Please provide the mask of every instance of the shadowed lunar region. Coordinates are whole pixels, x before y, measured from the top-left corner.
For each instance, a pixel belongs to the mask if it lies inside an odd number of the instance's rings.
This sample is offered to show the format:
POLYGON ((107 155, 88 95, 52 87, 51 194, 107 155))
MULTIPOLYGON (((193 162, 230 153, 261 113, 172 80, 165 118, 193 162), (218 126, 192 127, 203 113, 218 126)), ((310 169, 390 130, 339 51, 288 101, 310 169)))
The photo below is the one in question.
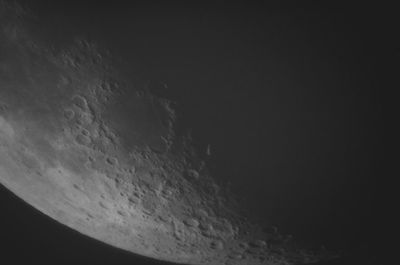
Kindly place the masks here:
POLYGON ((228 6, 199 4, 100 3, 92 1, 0 1, 0 176, 3 216, 2 224, 6 231, 2 248, 13 265, 29 261, 34 264, 189 264, 231 265, 252 264, 285 265, 294 264, 376 264, 381 261, 376 247, 378 207, 376 177, 380 169, 382 116, 381 95, 376 86, 376 71, 380 57, 374 53, 378 29, 364 17, 351 15, 353 11, 312 6, 285 8, 246 4, 228 6))

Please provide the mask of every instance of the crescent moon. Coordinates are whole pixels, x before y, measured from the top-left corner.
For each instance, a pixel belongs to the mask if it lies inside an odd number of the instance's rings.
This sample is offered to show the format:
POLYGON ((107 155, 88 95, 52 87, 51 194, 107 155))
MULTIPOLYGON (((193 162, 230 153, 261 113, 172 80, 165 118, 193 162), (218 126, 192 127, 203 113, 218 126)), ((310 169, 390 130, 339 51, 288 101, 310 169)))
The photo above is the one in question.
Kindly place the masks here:
POLYGON ((246 218, 232 194, 221 185, 210 171, 204 158, 193 146, 190 135, 179 127, 179 121, 173 102, 168 99, 157 97, 147 90, 144 82, 125 74, 120 62, 111 53, 84 39, 75 39, 62 46, 47 42, 35 34, 34 23, 24 10, 1 0, 0 10, 0 183, 38 210, 64 225, 112 246, 157 259, 179 263, 198 264, 292 264, 319 260, 322 256, 298 248, 289 237, 282 235, 274 227, 268 230, 246 218))

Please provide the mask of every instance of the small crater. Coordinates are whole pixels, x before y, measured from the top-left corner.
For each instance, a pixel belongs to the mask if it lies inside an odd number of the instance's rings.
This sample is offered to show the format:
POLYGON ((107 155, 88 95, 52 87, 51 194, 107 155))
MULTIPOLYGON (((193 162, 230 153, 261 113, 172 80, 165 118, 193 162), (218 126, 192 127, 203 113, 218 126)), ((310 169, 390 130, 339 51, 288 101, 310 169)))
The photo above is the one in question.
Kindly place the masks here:
POLYGON ((64 118, 70 121, 71 120, 75 117, 75 112, 71 109, 65 109, 64 112, 64 118))
POLYGON ((83 188, 76 184, 73 184, 73 188, 80 191, 83 191, 83 188))
POLYGON ((68 77, 62 76, 61 76, 59 80, 59 84, 57 85, 61 86, 65 86, 69 85, 71 81, 70 80, 68 77))
POLYGON ((86 129, 82 129, 81 132, 82 135, 90 137, 88 136, 90 136, 90 132, 86 129))
POLYGON ((124 212, 120 210, 119 211, 118 209, 117 214, 121 216, 126 216, 125 212, 124 212))
POLYGON ((281 247, 272 247, 270 250, 271 253, 274 253, 282 255, 285 253, 285 249, 281 247))
POLYGON ((194 255, 199 256, 203 255, 203 253, 198 249, 194 249, 193 252, 194 255))
POLYGON ((282 242, 286 244, 292 241, 293 240, 293 236, 291 235, 286 235, 282 236, 282 242))
POLYGON ((87 212, 87 217, 90 219, 94 219, 94 216, 92 214, 88 213, 87 212))
POLYGON ((86 98, 80 95, 76 95, 74 96, 73 96, 72 100, 74 105, 84 110, 88 109, 88 104, 86 98))
POLYGON ((224 245, 222 241, 219 240, 211 242, 210 248, 211 247, 213 249, 219 250, 223 250, 224 249, 224 245))
POLYGON ((208 217, 208 214, 206 210, 202 209, 198 209, 196 213, 199 218, 204 219, 208 217))
POLYGON ((136 168, 133 166, 128 170, 129 174, 134 175, 136 172, 136 168))
POLYGON ((213 228, 212 224, 208 223, 201 223, 200 228, 202 230, 206 231, 210 231, 214 230, 214 226, 213 228))
POLYGON ((167 199, 171 198, 174 194, 174 190, 168 187, 166 187, 166 188, 162 190, 162 196, 166 198, 167 199))
POLYGON ((139 90, 137 91, 136 92, 136 96, 140 98, 144 96, 145 94, 143 90, 139 90))
POLYGON ((137 198, 140 198, 141 197, 140 193, 135 191, 135 192, 132 193, 133 196, 137 198))
POLYGON ((199 179, 199 175, 200 176, 198 172, 199 171, 193 170, 195 169, 191 169, 187 171, 187 177, 191 179, 197 179, 195 180, 199 179))
POLYGON ((100 207, 102 207, 104 209, 109 209, 107 205, 103 204, 105 203, 101 201, 99 203, 100 207))
POLYGON ((158 217, 159 220, 165 223, 169 223, 171 220, 169 216, 162 214, 161 213, 158 217))
POLYGON ((268 226, 270 227, 265 227, 263 228, 263 232, 268 233, 266 234, 271 234, 273 235, 278 233, 278 228, 274 226, 268 226))
POLYGON ((183 222, 188 226, 191 227, 198 227, 200 223, 199 222, 198 220, 191 218, 188 219, 183 222))
POLYGON ((268 244, 265 241, 261 240, 255 240, 257 241, 250 242, 249 245, 250 247, 257 248, 261 248, 266 246, 268 244))
POLYGON ((93 123, 94 119, 92 115, 87 113, 80 113, 80 114, 77 118, 76 122, 77 124, 82 126, 85 125, 89 125, 93 123))
POLYGON ((90 145, 91 141, 91 138, 87 136, 80 134, 79 133, 76 137, 76 142, 79 144, 87 146, 90 145))
POLYGON ((90 161, 86 161, 84 164, 84 166, 88 169, 95 169, 93 167, 93 163, 90 161))
POLYGON ((155 213, 157 209, 157 203, 158 203, 157 199, 154 195, 150 194, 146 194, 142 200, 142 203, 143 211, 148 214, 152 214, 151 215, 155 213))
POLYGON ((139 199, 136 197, 129 197, 128 200, 128 202, 131 206, 136 205, 139 203, 139 199))
POLYGON ((5 112, 7 109, 8 108, 7 105, 3 104, 0 103, 0 112, 5 112))
POLYGON ((245 242, 240 242, 239 245, 240 248, 243 249, 248 249, 249 245, 245 242))
POLYGON ((250 248, 246 250, 246 253, 248 253, 252 255, 255 255, 259 253, 259 249, 257 248, 250 248))
POLYGON ((116 165, 118 161, 117 158, 113 157, 107 157, 106 162, 108 164, 112 166, 115 166, 116 165))

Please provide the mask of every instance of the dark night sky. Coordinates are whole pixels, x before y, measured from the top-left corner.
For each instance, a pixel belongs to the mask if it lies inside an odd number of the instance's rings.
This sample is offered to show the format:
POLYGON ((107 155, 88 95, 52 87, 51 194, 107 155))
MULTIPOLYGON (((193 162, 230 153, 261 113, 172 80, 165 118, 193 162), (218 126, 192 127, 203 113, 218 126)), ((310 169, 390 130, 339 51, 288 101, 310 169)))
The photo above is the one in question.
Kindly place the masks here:
MULTIPOLYGON (((301 5, 288 7, 256 4, 200 4, 174 3, 159 5, 110 1, 26 1, 39 17, 39 23, 48 26, 51 20, 53 37, 61 41, 76 33, 99 41, 132 63, 132 71, 152 80, 154 92, 179 101, 184 124, 193 129, 196 143, 202 150, 210 142, 212 149, 211 166, 222 181, 230 181, 233 188, 245 201, 249 211, 278 225, 284 232, 296 235, 311 244, 323 244, 332 249, 346 248, 349 252, 344 258, 327 264, 378 264, 384 255, 379 246, 382 238, 377 227, 381 227, 380 183, 385 155, 382 142, 383 130, 383 93, 379 71, 387 58, 394 55, 387 49, 388 33, 392 26, 385 23, 383 10, 373 6, 358 7, 301 5), (168 84, 168 91, 159 88, 156 84, 162 81, 168 84)), ((0 192, 2 236, 0 254, 12 264, 166 264, 141 257, 116 249, 81 235, 49 219, 2 188, 0 192)))

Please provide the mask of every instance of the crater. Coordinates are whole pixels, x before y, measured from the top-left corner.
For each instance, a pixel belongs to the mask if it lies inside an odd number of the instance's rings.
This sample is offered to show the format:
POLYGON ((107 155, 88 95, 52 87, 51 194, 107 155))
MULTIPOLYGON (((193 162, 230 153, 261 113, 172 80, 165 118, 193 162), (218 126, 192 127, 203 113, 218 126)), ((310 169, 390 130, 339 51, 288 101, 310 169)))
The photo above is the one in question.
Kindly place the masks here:
POLYGON ((210 247, 213 249, 218 250, 222 250, 224 249, 224 245, 222 241, 218 240, 211 242, 210 247))
POLYGON ((76 137, 76 141, 78 144, 87 146, 90 145, 91 142, 91 138, 87 136, 80 134, 79 133, 76 137))
POLYGON ((88 108, 88 104, 86 98, 80 95, 75 95, 74 97, 73 95, 72 101, 74 105, 83 110, 87 110, 88 108))
POLYGON ((190 179, 195 179, 195 180, 199 179, 199 175, 200 176, 198 172, 199 171, 197 171, 193 169, 189 169, 186 173, 187 178, 190 179))
POLYGON ((191 227, 198 227, 200 223, 199 222, 198 220, 191 218, 188 219, 183 222, 188 226, 191 227))
POLYGON ((79 125, 89 125, 93 123, 94 119, 93 115, 86 113, 80 113, 80 114, 77 119, 76 122, 79 125))
POLYGON ((110 165, 111 166, 115 166, 118 162, 117 158, 113 157, 107 157, 106 159, 106 163, 110 165))
POLYGON ((13 137, 15 134, 14 130, 10 124, 2 117, 0 115, 0 134, 4 134, 9 137, 13 137))
POLYGON ((250 242, 249 245, 250 247, 257 248, 261 248, 266 246, 268 244, 265 241, 261 240, 255 240, 257 241, 250 242))
POLYGON ((80 186, 76 184, 73 184, 73 188, 79 191, 83 192, 83 188, 80 186))
POLYGON ((75 112, 71 109, 65 109, 63 114, 65 119, 69 121, 73 119, 75 116, 75 112))
POLYGON ((109 208, 104 202, 100 201, 99 204, 99 206, 103 208, 104 209, 109 209, 109 208))
POLYGON ((82 135, 89 137, 90 136, 90 132, 86 129, 82 129, 81 132, 82 135))
POLYGON ((157 196, 155 196, 151 194, 146 194, 142 200, 142 206, 145 213, 150 214, 154 214, 157 208, 158 201, 156 197, 157 196))

